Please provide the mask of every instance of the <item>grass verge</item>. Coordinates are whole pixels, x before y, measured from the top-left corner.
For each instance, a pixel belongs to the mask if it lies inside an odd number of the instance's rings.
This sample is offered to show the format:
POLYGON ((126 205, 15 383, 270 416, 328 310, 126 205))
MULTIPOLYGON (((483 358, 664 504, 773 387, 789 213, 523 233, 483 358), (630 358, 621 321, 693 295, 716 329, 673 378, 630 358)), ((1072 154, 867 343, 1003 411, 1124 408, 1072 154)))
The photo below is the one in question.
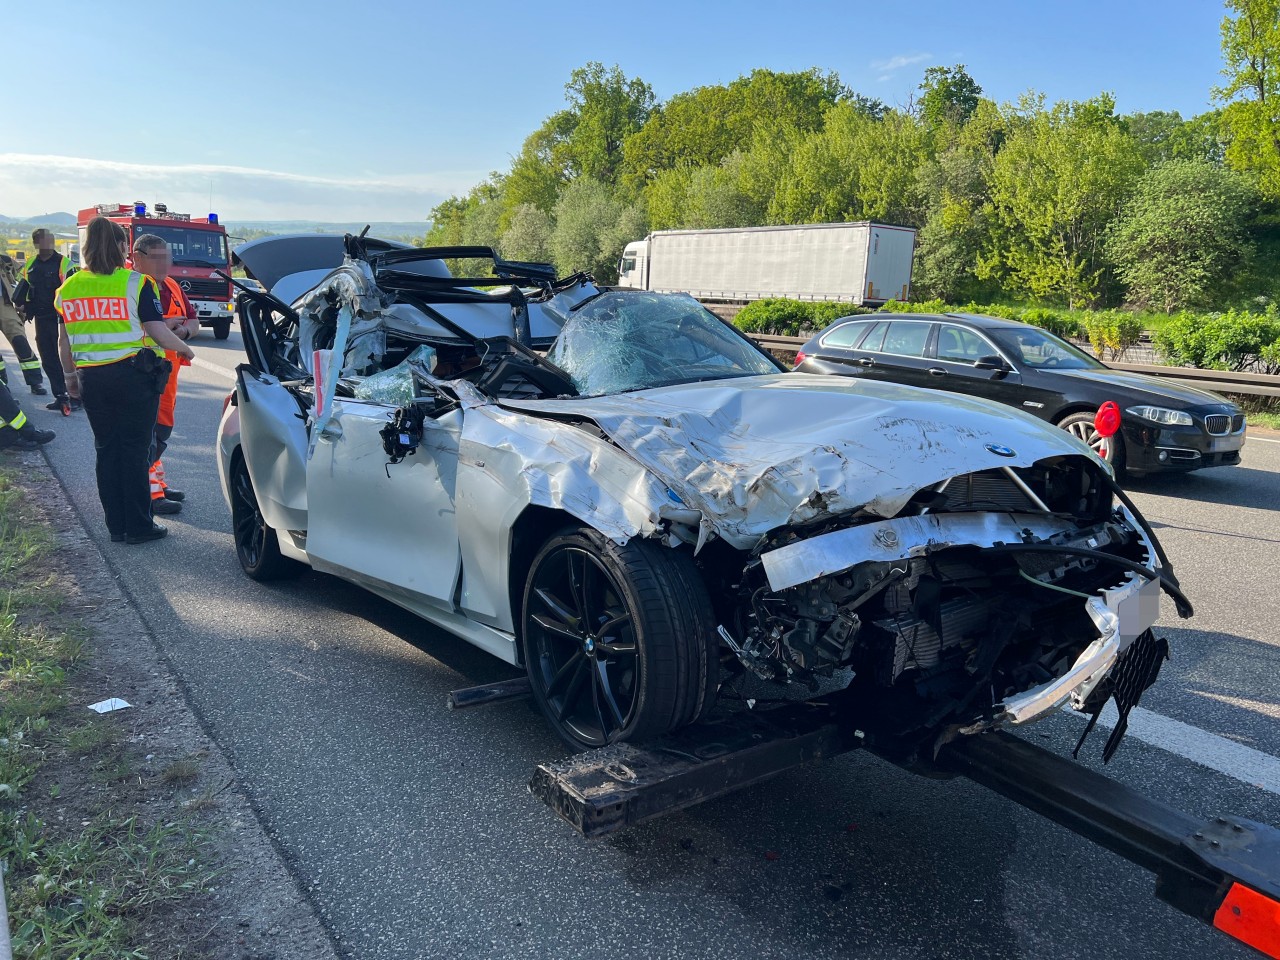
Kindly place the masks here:
MULTIPOLYGON (((27 502, 13 469, 0 465, 0 857, 13 934, 13 957, 28 960, 63 958, 144 958, 154 955, 141 945, 155 935, 144 927, 163 906, 202 892, 212 878, 202 856, 206 837, 195 823, 172 809, 169 816, 139 815, 119 785, 135 777, 132 752, 122 744, 118 717, 90 714, 81 703, 75 680, 91 659, 86 631, 78 622, 60 613, 54 537, 27 502)), ((156 956, 176 956, 167 945, 156 956)))

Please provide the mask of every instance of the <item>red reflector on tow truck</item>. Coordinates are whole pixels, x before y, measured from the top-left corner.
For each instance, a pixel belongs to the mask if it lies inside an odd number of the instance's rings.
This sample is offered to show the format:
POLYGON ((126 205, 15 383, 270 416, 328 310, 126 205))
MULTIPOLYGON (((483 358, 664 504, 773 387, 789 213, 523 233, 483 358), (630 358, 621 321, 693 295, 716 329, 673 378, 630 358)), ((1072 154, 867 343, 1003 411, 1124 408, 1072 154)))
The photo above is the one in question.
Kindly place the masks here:
POLYGON ((1234 883, 1215 914, 1213 923, 1216 928, 1276 960, 1280 960, 1280 904, 1273 900, 1239 883, 1234 883))

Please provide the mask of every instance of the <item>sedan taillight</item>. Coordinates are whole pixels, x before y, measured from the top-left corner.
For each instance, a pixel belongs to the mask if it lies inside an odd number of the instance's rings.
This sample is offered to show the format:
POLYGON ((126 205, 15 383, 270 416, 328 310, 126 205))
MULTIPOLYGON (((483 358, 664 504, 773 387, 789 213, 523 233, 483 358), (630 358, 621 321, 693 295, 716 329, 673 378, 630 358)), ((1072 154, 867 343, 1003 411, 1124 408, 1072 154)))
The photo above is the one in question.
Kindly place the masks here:
POLYGON ((795 366, 799 366, 806 359, 806 355, 803 350, 798 351, 796 355, 795 366))

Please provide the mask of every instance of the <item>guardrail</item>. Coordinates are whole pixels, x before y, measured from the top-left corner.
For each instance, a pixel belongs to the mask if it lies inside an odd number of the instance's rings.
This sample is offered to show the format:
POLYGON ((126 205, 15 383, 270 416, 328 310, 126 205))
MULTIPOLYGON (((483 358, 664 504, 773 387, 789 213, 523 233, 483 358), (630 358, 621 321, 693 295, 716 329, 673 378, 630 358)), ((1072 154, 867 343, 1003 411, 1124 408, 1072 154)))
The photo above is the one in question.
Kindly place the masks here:
MULTIPOLYGON (((1200 388, 1218 392, 1280 398, 1280 376, 1214 370, 1198 368, 1142 364, 1108 363, 1111 369, 1169 378, 1200 388)), ((763 348, 785 351, 796 351, 807 342, 809 338, 760 334, 747 334, 763 348)))

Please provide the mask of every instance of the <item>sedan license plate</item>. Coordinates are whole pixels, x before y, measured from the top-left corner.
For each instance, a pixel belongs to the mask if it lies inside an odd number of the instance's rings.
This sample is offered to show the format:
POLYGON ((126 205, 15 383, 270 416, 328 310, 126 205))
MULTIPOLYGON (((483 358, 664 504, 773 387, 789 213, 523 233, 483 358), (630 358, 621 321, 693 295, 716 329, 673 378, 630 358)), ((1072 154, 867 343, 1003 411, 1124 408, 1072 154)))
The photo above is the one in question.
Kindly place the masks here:
POLYGON ((1152 580, 1127 595, 1118 604, 1116 610, 1119 621, 1119 632, 1122 644, 1127 644, 1154 625, 1159 616, 1159 603, 1161 588, 1159 580, 1152 580))
POLYGON ((1216 453, 1221 452, 1237 450, 1242 446, 1242 438, 1238 437, 1221 437, 1212 439, 1210 445, 1210 452, 1216 453))

